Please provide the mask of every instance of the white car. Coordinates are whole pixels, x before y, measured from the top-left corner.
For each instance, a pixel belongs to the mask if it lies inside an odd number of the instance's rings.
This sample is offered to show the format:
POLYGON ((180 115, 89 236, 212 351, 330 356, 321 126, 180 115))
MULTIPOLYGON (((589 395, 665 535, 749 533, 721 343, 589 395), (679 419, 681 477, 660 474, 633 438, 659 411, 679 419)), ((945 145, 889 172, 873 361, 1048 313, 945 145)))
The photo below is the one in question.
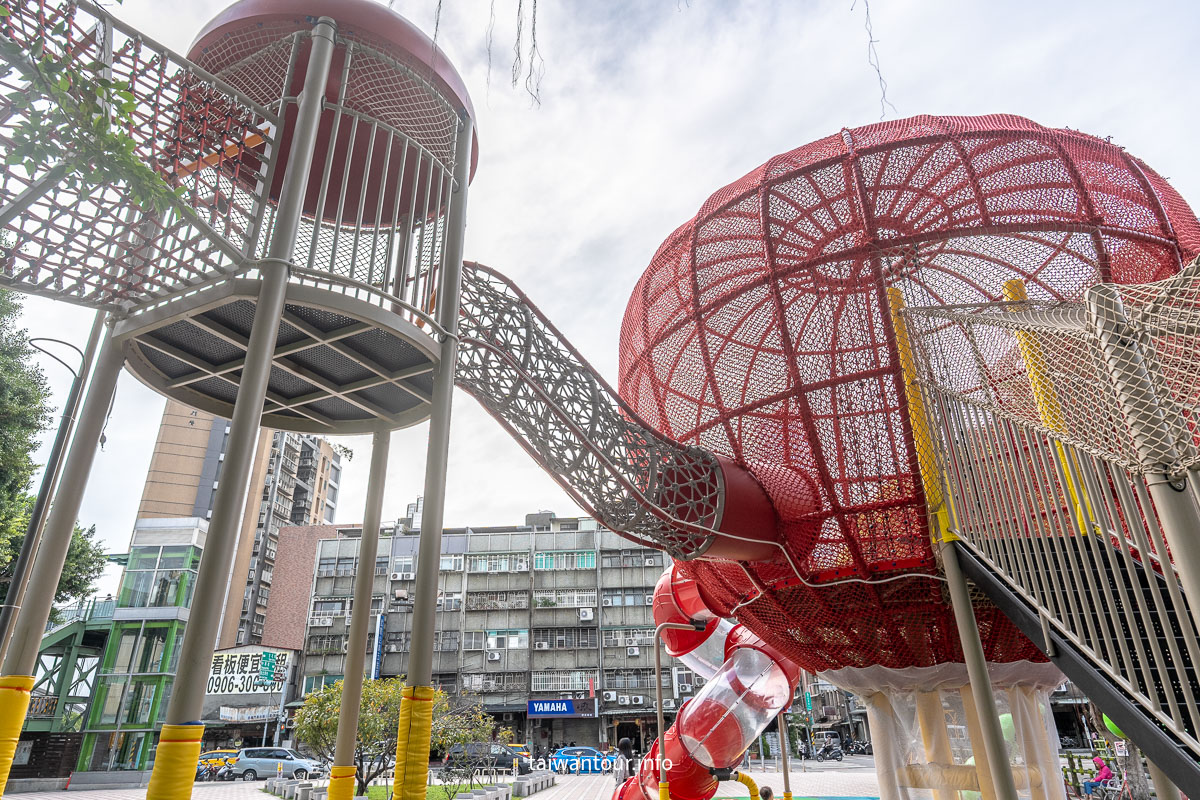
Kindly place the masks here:
POLYGON ((233 775, 237 778, 248 781, 280 775, 303 780, 310 777, 317 777, 323 774, 324 766, 318 762, 303 756, 294 750, 271 748, 248 748, 240 750, 232 767, 233 775))

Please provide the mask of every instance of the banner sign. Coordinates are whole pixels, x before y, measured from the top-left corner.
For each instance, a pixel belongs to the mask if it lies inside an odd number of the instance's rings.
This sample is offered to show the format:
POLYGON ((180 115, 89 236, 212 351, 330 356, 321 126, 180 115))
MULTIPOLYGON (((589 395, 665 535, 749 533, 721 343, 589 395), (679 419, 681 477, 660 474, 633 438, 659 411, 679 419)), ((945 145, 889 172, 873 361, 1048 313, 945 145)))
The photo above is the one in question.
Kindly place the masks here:
POLYGON ((222 652, 214 653, 206 686, 206 694, 269 694, 283 691, 287 673, 289 652, 264 651, 258 652, 222 652))
POLYGON ((545 718, 566 717, 594 717, 594 703, 586 700, 577 701, 572 699, 554 699, 552 700, 528 700, 527 715, 531 717, 545 718))

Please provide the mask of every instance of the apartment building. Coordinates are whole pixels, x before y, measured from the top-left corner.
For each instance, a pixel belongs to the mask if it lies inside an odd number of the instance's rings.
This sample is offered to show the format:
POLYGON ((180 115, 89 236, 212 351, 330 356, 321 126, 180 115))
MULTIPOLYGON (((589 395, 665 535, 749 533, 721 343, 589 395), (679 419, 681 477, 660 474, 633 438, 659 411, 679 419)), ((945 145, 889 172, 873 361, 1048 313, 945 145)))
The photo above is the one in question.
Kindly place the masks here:
MULTIPOLYGON (((442 542, 433 681, 449 694, 477 696, 497 721, 539 750, 570 742, 593 745, 629 736, 638 748, 654 739, 656 723, 651 596, 666 563, 663 553, 633 545, 589 518, 559 518, 548 512, 527 515, 524 525, 446 529, 442 542)), ((342 677, 361 529, 328 527, 329 537, 317 542, 312 589, 302 656, 303 691, 308 692, 342 677)), ((384 531, 375 566, 368 655, 368 674, 386 677, 406 674, 411 640, 411 601, 419 543, 409 518, 384 531)), ((669 657, 663 669, 664 710, 669 718, 702 681, 669 657)))
MULTIPOLYGON (((341 472, 340 454, 320 436, 261 430, 252 469, 233 574, 246 576, 244 583, 235 582, 226 600, 218 644, 221 648, 261 643, 266 613, 269 604, 280 528, 287 525, 307 525, 331 523, 336 506, 341 472)), ((213 495, 221 479, 229 432, 228 421, 168 399, 160 424, 137 518, 211 518, 213 495)))

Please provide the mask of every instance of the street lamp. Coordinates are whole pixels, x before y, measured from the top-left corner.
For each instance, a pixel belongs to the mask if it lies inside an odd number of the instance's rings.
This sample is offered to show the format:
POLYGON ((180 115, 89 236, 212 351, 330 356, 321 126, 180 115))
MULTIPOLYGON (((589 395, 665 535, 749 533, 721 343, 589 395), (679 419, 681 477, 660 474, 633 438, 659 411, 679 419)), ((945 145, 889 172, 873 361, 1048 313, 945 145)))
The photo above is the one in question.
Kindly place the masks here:
POLYGON ((665 750, 665 743, 663 738, 665 731, 665 726, 663 708, 663 696, 661 676, 662 671, 661 660, 661 636, 664 630, 687 630, 704 631, 707 625, 705 621, 693 619, 686 623, 664 622, 656 627, 654 633, 654 651, 656 694, 657 698, 656 711, 658 734, 658 760, 660 800, 669 800, 669 796, 664 754, 665 750))
POLYGON ((61 470, 64 452, 74 426, 84 382, 91 368, 104 326, 104 315, 97 312, 85 347, 82 351, 72 343, 49 337, 36 337, 28 340, 29 344, 57 361, 73 374, 73 379, 64 404, 60 420, 30 517, 25 536, 17 558, 5 602, 0 607, 0 660, 7 651, 16 615, 20 608, 28 581, 34 553, 40 540, 50 504, 61 470), (67 362, 44 347, 38 342, 53 342, 64 345, 76 351, 81 358, 78 370, 72 368, 67 362))

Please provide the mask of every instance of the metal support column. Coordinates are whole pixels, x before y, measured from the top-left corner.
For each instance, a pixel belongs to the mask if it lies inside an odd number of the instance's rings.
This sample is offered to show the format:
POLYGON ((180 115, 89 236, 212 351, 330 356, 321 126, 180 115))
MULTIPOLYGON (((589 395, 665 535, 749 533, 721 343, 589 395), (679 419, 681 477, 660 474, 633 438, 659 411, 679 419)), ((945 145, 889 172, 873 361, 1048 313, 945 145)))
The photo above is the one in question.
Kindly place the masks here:
POLYGON ((1132 435, 1140 462, 1147 470, 1146 481, 1183 590, 1187 596, 1194 623, 1200 624, 1200 509, 1193 491, 1197 481, 1180 467, 1190 436, 1176 413, 1164 406, 1165 398, 1159 396, 1137 332, 1129 323, 1120 294, 1112 284, 1099 284, 1088 290, 1086 301, 1090 323, 1098 337, 1105 364, 1125 422, 1132 435))
POLYGON ((778 715, 777 722, 780 738, 781 762, 783 789, 783 800, 792 800, 792 793, 790 787, 790 741, 786 719, 788 707, 785 707, 778 715))
POLYGON ((960 568, 955 541, 941 543, 940 551, 951 598, 952 607, 962 646, 969 680, 979 719, 979 726, 996 796, 1002 800, 1016 800, 1016 789, 984 654, 966 580, 960 568))
POLYGON ((61 481, 45 525, 44 533, 30 570, 26 595, 15 622, 10 646, 4 660, 3 675, 34 675, 40 643, 51 611, 54 596, 71 542, 83 495, 104 425, 124 360, 120 344, 107 334, 103 337, 91 382, 81 409, 69 453, 63 465, 61 481))
POLYGON ((94 319, 78 370, 75 374, 62 408, 61 419, 49 454, 21 548, 15 563, 5 602, 0 608, 0 663, 7 651, 15 619, 27 587, 33 556, 43 533, 51 499, 57 485, 63 464, 63 457, 75 423, 83 388, 93 363, 104 329, 105 314, 97 312, 94 319))
POLYGON ((1157 800, 1181 800, 1181 795, 1180 791, 1168 777, 1147 757, 1146 762, 1157 800))
POLYGON ((457 357, 457 336, 464 238, 473 131, 473 121, 464 114, 460 119, 455 149, 454 184, 448 216, 448 241, 438 289, 437 323, 447 333, 440 346, 439 362, 435 372, 424 490, 424 500, 415 585, 407 688, 403 703, 409 705, 408 714, 402 707, 395 775, 394 800, 424 800, 428 762, 431 714, 414 713, 414 707, 432 705, 432 666, 438 578, 439 573, 452 398, 457 357))
POLYGON ((373 436, 370 469, 353 595, 353 604, 348 637, 329 796, 329 800, 348 800, 354 796, 355 780, 355 746, 364 679, 365 655, 379 541, 382 506, 390 440, 390 431, 376 431, 373 436))
POLYGON ((329 17, 321 17, 313 28, 312 45, 296 120, 291 151, 281 189, 267 257, 258 263, 261 279, 255 312, 232 418, 222 478, 213 500, 213 511, 191 606, 197 613, 192 613, 183 637, 176 674, 147 794, 148 800, 185 797, 189 794, 203 730, 199 723, 207 678, 218 632, 231 566, 237 547, 242 512, 287 286, 289 269, 305 197, 334 46, 336 25, 329 17), (180 793, 185 779, 189 789, 180 793))
POLYGON ((952 528, 953 500, 944 492, 941 480, 941 468, 922 389, 917 379, 917 368, 907 325, 902 312, 905 306, 903 296, 897 288, 887 288, 887 296, 904 384, 908 415, 913 436, 915 454, 931 519, 932 537, 940 552, 971 686, 976 703, 982 736, 997 798, 1001 800, 1016 800, 1016 791, 978 629, 965 579, 957 559, 956 543, 958 539, 952 528))

